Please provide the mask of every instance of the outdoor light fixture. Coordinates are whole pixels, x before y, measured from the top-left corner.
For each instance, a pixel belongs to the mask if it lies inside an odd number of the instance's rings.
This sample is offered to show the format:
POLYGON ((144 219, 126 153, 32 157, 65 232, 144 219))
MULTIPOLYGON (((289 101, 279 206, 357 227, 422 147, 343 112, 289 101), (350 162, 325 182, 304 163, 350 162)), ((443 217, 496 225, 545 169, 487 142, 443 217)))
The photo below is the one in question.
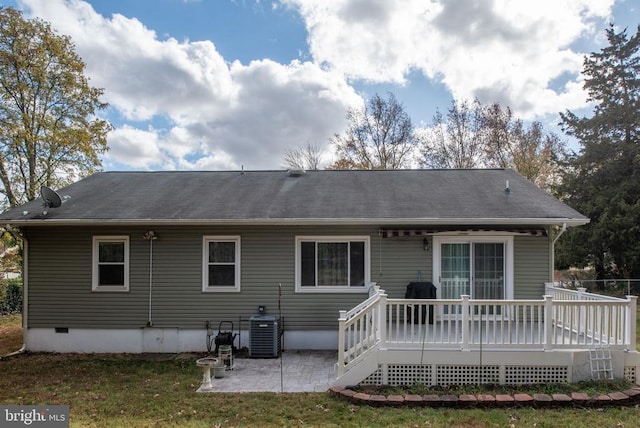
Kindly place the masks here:
POLYGON ((429 242, 427 238, 424 238, 423 241, 423 247, 424 251, 428 251, 429 249, 429 242))

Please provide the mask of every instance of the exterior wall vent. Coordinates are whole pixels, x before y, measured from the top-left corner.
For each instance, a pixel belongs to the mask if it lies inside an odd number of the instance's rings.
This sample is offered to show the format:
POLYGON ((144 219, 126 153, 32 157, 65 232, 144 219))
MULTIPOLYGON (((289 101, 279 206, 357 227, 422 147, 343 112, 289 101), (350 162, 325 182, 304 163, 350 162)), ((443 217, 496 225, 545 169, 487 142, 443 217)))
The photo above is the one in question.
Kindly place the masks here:
POLYGON ((282 323, 279 316, 271 315, 256 315, 249 318, 249 341, 250 345, 249 356, 252 358, 275 358, 279 356, 281 347, 282 327, 282 323))

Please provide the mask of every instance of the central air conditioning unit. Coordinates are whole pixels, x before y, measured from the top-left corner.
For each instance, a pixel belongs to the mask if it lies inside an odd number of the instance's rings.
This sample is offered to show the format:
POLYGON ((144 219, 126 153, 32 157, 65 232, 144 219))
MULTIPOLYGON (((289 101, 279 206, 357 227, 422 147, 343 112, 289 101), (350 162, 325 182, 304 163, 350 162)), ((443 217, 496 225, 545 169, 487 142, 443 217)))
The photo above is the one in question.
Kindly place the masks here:
POLYGON ((281 340, 283 329, 281 320, 279 316, 271 315, 256 315, 249 318, 249 356, 252 358, 274 358, 279 356, 281 347, 281 340))

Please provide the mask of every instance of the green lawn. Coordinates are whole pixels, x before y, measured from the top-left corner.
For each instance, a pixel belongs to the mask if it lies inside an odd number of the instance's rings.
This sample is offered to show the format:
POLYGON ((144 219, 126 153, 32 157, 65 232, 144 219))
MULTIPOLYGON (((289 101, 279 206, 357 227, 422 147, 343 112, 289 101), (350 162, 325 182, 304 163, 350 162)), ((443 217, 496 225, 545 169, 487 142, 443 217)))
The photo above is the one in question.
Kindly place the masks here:
POLYGON ((164 361, 142 360, 135 356, 27 354, 0 361, 0 404, 70 404, 72 426, 117 427, 182 426, 195 427, 262 426, 327 426, 488 427, 554 427, 563 426, 582 427, 637 426, 638 410, 634 408, 577 409, 572 408, 549 410, 518 408, 487 410, 476 409, 378 408, 354 405, 325 393, 305 394, 252 393, 232 394, 199 394, 194 392, 200 383, 201 371, 192 361, 164 361))
MULTIPOLYGON (((272 393, 208 394, 195 393, 201 379, 201 370, 191 361, 163 360, 145 360, 133 355, 26 354, 0 360, 0 404, 65 404, 71 407, 71 426, 94 427, 156 427, 173 426, 196 427, 223 427, 246 426, 266 427, 331 426, 337 427, 386 426, 415 427, 631 427, 638 426, 638 409, 633 407, 609 408, 575 408, 553 409, 514 408, 485 410, 479 409, 381 408, 355 405, 333 397, 327 393, 283 394, 272 393)), ((0 320, 0 328, 4 335, 8 330, 6 325, 19 323, 19 317, 10 322, 0 320)))

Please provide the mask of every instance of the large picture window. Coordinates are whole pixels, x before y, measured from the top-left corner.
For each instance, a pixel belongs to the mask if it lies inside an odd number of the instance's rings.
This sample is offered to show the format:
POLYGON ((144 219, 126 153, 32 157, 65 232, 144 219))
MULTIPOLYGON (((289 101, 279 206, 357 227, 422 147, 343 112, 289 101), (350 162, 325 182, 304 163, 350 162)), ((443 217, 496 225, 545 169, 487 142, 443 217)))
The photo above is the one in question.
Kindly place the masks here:
POLYGON ((94 236, 93 241, 93 270, 92 291, 129 291, 129 236, 94 236))
POLYGON ((227 292, 240 291, 240 236, 204 236, 203 263, 203 291, 218 291, 227 292))
POLYGON ((335 291, 348 292, 357 292, 364 291, 369 281, 369 237, 296 237, 296 291, 303 292, 335 291))

